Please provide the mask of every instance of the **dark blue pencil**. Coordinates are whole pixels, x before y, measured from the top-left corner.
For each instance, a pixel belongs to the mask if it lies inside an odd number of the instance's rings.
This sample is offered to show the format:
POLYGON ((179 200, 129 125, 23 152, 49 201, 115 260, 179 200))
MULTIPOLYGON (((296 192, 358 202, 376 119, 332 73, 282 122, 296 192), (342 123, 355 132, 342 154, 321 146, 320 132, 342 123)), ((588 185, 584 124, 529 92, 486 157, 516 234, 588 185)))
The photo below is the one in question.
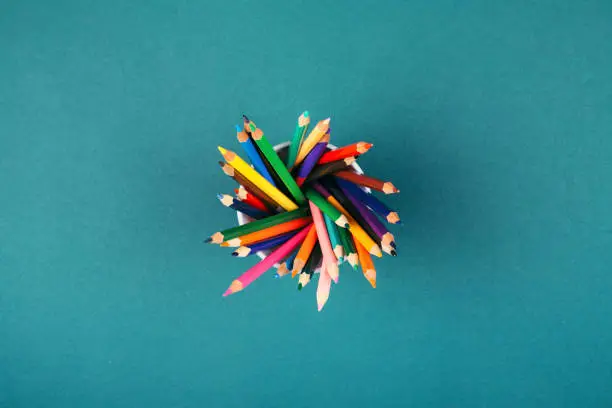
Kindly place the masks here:
POLYGON ((373 195, 366 192, 354 184, 337 177, 334 177, 336 183, 348 192, 383 218, 388 222, 392 224, 401 224, 398 213, 388 207, 381 201, 373 195))

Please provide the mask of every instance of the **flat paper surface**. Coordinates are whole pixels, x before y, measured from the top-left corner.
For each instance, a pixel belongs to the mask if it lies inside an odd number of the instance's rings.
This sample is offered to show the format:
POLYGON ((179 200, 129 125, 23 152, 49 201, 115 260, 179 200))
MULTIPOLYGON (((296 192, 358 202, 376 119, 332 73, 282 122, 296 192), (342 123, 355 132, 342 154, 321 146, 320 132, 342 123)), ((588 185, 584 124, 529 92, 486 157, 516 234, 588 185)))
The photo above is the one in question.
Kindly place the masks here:
POLYGON ((612 1, 574 1, 319 1, 9 0, 0 4, 0 407, 203 407, 208 408, 343 407, 612 407, 612 295, 612 1), (219 170, 217 144, 240 153, 234 126, 247 114, 274 144, 292 137, 298 117, 305 109, 311 113, 311 126, 331 115, 331 142, 338 147, 363 140, 375 145, 358 163, 372 176, 391 180, 402 192, 384 199, 400 213, 405 226, 394 229, 399 256, 376 259, 378 289, 372 289, 361 273, 344 268, 322 313, 316 312, 315 281, 298 293, 296 279, 274 279, 272 270, 236 296, 220 297, 231 281, 258 260, 231 258, 231 251, 201 243, 209 234, 236 224, 236 216, 217 202, 216 193, 232 193, 235 184, 219 170))

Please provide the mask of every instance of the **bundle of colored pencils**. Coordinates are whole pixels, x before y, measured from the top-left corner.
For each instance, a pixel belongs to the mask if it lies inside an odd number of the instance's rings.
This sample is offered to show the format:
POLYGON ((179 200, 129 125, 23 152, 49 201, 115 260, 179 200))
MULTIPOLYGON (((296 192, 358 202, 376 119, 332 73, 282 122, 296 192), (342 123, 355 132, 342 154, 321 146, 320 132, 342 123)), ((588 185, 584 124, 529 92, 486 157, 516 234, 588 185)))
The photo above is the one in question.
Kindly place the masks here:
POLYGON ((237 138, 249 162, 232 151, 219 147, 224 160, 219 162, 224 172, 239 184, 235 196, 218 194, 223 205, 243 214, 248 222, 238 226, 215 232, 205 241, 225 247, 237 247, 231 255, 244 258, 264 251, 263 259, 232 282, 223 297, 241 291, 268 270, 276 266, 276 277, 299 276, 297 286, 299 291, 318 275, 316 294, 318 310, 322 309, 329 297, 332 281, 337 284, 339 280, 339 266, 344 263, 355 269, 359 268, 372 287, 376 288, 376 270, 371 256, 381 257, 383 252, 393 256, 397 255, 394 237, 386 225, 400 223, 399 215, 371 192, 375 191, 386 195, 400 192, 392 183, 361 174, 353 165, 358 157, 371 149, 372 143, 360 142, 332 150, 328 145, 331 131, 329 118, 319 121, 309 133, 310 115, 305 111, 298 119, 293 137, 288 146, 275 149, 259 127, 245 116, 243 126, 236 125, 237 138))

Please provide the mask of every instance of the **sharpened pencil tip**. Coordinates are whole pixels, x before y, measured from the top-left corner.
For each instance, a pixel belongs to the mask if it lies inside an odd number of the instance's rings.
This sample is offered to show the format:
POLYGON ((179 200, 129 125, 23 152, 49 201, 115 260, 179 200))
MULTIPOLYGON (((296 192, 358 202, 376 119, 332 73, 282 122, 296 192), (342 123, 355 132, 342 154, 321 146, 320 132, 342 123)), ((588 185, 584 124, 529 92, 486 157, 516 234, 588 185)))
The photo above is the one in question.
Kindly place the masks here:
POLYGON ((217 197, 219 200, 223 199, 224 195, 222 194, 217 194, 217 197))
POLYGON ((211 243, 212 241, 212 237, 210 237, 206 239, 205 238, 204 243, 211 243))
POLYGON ((231 256, 236 257, 239 255, 238 253, 234 252, 231 254, 231 256))
POLYGON ((304 111, 303 114, 304 117, 309 117, 309 112, 308 111, 304 111))
POLYGON ((239 125, 235 125, 236 129, 236 130, 239 134, 242 130, 242 129, 239 125))
POLYGON ((303 286, 300 282, 297 287, 297 288, 300 292, 303 286))
POLYGON ((247 116, 243 114, 244 115, 242 115, 244 120, 248 122, 250 122, 249 118, 247 116))
POLYGON ((395 250, 391 250, 390 253, 392 256, 397 256, 397 252, 395 250))

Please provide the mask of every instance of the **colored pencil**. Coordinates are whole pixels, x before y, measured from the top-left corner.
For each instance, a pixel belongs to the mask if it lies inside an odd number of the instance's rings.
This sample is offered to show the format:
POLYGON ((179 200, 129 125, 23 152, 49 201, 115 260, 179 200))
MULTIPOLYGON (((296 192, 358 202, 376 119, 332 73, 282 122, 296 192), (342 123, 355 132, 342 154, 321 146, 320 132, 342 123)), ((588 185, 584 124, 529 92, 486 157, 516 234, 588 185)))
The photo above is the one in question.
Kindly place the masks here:
POLYGON ((336 183, 348 191, 356 198, 388 222, 392 224, 400 223, 400 218, 397 212, 388 207, 380 200, 372 194, 366 192, 358 186, 350 182, 336 177, 335 179, 336 183))
POLYGON ((247 189, 244 186, 240 185, 239 188, 235 189, 236 196, 242 201, 260 210, 268 213, 270 212, 268 208, 255 194, 249 193, 247 189))
POLYGON ((307 131, 310 121, 309 112, 305 111, 299 116, 294 134, 291 143, 289 147, 286 163, 286 168, 292 168, 293 166, 302 142, 303 137, 307 131))
POLYGON ((336 161, 341 160, 348 157, 361 155, 367 152, 374 144, 363 142, 359 142, 354 144, 353 144, 325 152, 319 160, 317 164, 323 164, 336 161))
POLYGON ((317 245, 313 250, 310 256, 304 269, 300 274, 298 281, 298 290, 300 290, 310 282, 315 270, 318 266, 321 261, 321 255, 322 255, 320 247, 317 245))
POLYGON ((305 202, 305 197, 298 186, 285 165, 281 160, 276 152, 260 128, 255 127, 254 123, 250 122, 250 127, 253 139, 265 157, 271 165, 285 186, 289 191, 295 200, 300 204, 305 202))
POLYGON ((241 173, 231 166, 223 161, 218 162, 222 169, 225 174, 232 178, 238 183, 246 188, 250 192, 257 196, 260 200, 264 202, 269 209, 274 211, 278 208, 278 204, 273 200, 266 194, 256 185, 249 180, 241 173))
POLYGON ((247 132, 240 128, 240 126, 236 125, 237 134, 237 138, 247 155, 251 163, 254 167, 257 172, 258 172, 267 180, 272 184, 275 185, 274 181, 264 163, 251 138, 247 132))
POLYGON ((350 234, 348 230, 344 229, 338 229, 339 235, 344 248, 345 258, 348 262, 353 268, 353 269, 357 269, 358 263, 358 255, 354 244, 352 235, 350 234))
POLYGON ((280 245, 297 233, 294 231, 288 233, 282 234, 266 240, 262 241, 246 246, 242 246, 236 249, 232 254, 232 256, 239 257, 245 257, 251 255, 255 255, 257 252, 271 249, 276 247, 280 245))
POLYGON ((259 277, 276 263, 292 252, 304 238, 308 232, 309 227, 306 227, 274 251, 264 259, 252 267, 231 283, 229 287, 223 294, 224 297, 242 290, 259 277))
POLYGON ((219 244, 225 241, 260 230, 289 221, 309 216, 309 209, 305 207, 293 211, 280 213, 266 218, 230 228, 216 232, 206 239, 206 243, 215 243, 219 244))
POLYGON ((314 189, 310 188, 306 190, 305 194, 308 199, 316 205, 319 209, 333 220, 335 224, 342 228, 346 228, 349 226, 348 219, 337 209, 332 205, 314 189))
POLYGON ((333 250, 334 254, 335 254, 337 259, 338 259, 338 263, 342 263, 344 255, 344 249, 338 233, 338 228, 331 219, 330 217, 323 213, 323 216, 328 233, 333 250))
POLYGON ((316 230, 313 224, 308 232, 300 247, 296 256, 293 262, 292 271, 292 277, 295 277, 299 273, 301 273, 307 262, 317 242, 316 230))
POLYGON ((230 195, 224 194, 218 194, 217 197, 224 206, 228 207, 245 214, 252 218, 257 219, 266 218, 268 214, 244 202, 240 201, 236 199, 230 195))
POLYGON ((315 127, 303 141, 298 152, 294 165, 294 167, 300 164, 305 158, 310 151, 315 145, 325 134, 329 128, 330 118, 328 118, 317 123, 315 127))
POLYGON ((282 234, 302 228, 312 222, 311 217, 303 217, 272 226, 225 241, 220 244, 223 247, 236 247, 249 245, 263 241, 282 234))
POLYGON ((318 160, 324 152, 330 139, 329 130, 315 146, 306 157, 300 166, 297 172, 296 179, 296 183, 298 186, 302 186, 308 176, 316 165, 318 160))
POLYGON ((316 294, 317 306, 319 313, 323 308, 329 298, 331 286, 331 277, 327 272, 325 264, 323 264, 320 271, 317 288, 316 294))
POLYGON ((358 185, 370 188, 374 190, 382 192, 388 194, 399 193, 399 191, 391 182, 387 182, 383 181, 361 174, 354 173, 349 171, 340 171, 334 174, 338 177, 351 182, 358 185))
POLYGON ((298 207, 293 201, 270 183, 262 176, 248 165, 246 162, 233 152, 225 149, 220 146, 218 148, 226 161, 228 163, 256 185, 266 194, 283 208, 288 211, 297 209, 298 207))
POLYGON ((377 257, 381 257, 382 253, 378 245, 363 229, 340 203, 319 183, 314 183, 313 185, 314 189, 326 198, 331 204, 345 215, 349 223, 349 229, 351 233, 357 240, 361 242, 368 251, 377 257))
POLYGON ((333 250, 329 236, 322 213, 316 205, 309 201, 312 217, 317 234, 318 240, 323 256, 323 262, 326 266, 327 271, 334 282, 338 283, 339 274, 339 270, 336 256, 333 250))
MULTIPOLYGON (((380 244, 384 233, 383 231, 379 235, 374 227, 373 222, 377 222, 376 226, 380 226, 386 232, 388 232, 376 217, 366 209, 366 215, 371 216, 372 222, 371 222, 363 216, 356 203, 346 196, 342 190, 334 183, 332 179, 326 179, 324 186, 351 215, 355 220, 373 240, 380 244)), ((388 245, 381 245, 383 251, 391 255, 395 256, 397 255, 394 249, 390 246, 388 240, 384 242, 388 245)), ((387 240, 389 237, 392 243, 393 241, 393 235, 389 233, 390 236, 385 236, 387 240)))
POLYGON ((395 240, 393 235, 382 223, 373 212, 372 212, 347 189, 340 185, 338 186, 350 201, 361 216, 364 222, 368 223, 380 241, 384 251, 396 257, 395 244, 395 240))
POLYGON ((376 288, 376 271, 371 257, 367 250, 359 242, 355 242, 357 249, 359 257, 359 261, 362 272, 365 278, 366 278, 373 288, 376 288))
POLYGON ((290 273, 292 268, 293 261, 297 255, 297 251, 295 249, 279 266, 275 275, 274 274, 274 278, 279 278, 284 276, 290 273))
POLYGON ((308 176, 305 182, 306 183, 310 184, 325 176, 334 174, 344 170, 355 162, 356 158, 351 156, 341 160, 315 166, 314 168, 308 176))

